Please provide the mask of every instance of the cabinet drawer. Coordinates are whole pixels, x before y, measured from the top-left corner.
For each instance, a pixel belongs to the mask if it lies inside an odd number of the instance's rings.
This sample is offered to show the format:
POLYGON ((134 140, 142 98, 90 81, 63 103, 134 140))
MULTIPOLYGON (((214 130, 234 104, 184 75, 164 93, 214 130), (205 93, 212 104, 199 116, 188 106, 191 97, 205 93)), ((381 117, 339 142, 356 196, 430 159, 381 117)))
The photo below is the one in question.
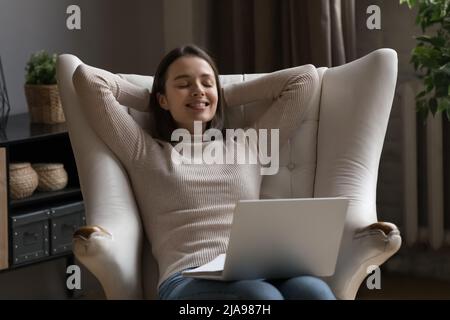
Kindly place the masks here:
POLYGON ((18 264, 42 258, 49 255, 49 231, 48 224, 49 210, 43 210, 34 212, 10 217, 11 221, 12 247, 12 264, 18 264))
POLYGON ((85 224, 84 206, 83 202, 77 202, 57 207, 52 207, 50 210, 50 225, 51 247, 51 254, 56 254, 66 252, 72 250, 72 243, 73 233, 81 226, 85 224))

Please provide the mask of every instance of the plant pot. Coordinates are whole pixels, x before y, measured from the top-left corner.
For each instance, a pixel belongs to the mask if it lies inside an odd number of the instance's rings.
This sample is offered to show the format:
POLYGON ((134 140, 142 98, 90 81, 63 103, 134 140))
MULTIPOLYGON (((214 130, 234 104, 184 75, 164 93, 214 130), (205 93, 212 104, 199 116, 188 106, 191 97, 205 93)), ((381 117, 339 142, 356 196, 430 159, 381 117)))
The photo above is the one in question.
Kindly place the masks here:
POLYGON ((32 123, 54 124, 66 122, 61 103, 57 84, 51 85, 32 85, 26 84, 24 87, 29 111, 32 123))
POLYGON ((9 168, 9 181, 10 195, 12 199, 16 200, 24 198, 31 196, 36 189, 38 185, 38 176, 32 167, 30 163, 25 162, 23 163, 10 163, 9 168))

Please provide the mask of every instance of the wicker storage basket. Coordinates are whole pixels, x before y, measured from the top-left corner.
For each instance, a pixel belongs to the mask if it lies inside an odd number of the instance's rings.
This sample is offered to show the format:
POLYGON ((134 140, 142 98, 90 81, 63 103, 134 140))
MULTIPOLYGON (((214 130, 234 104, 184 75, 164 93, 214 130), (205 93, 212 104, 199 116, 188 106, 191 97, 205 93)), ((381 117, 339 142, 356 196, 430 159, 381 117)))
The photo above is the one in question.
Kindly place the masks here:
POLYGON ((32 165, 32 166, 37 173, 39 178, 39 181, 37 189, 40 191, 55 191, 60 190, 66 187, 68 183, 68 175, 65 169, 63 164, 59 163, 37 163, 32 165))
POLYGON ((9 182, 10 194, 11 198, 15 200, 24 198, 32 195, 36 189, 38 185, 38 176, 34 169, 32 168, 30 163, 23 162, 25 163, 10 163, 9 168, 9 182))
POLYGON ((25 84, 25 92, 29 111, 32 123, 56 124, 65 122, 65 119, 61 103, 57 85, 31 85, 25 84))

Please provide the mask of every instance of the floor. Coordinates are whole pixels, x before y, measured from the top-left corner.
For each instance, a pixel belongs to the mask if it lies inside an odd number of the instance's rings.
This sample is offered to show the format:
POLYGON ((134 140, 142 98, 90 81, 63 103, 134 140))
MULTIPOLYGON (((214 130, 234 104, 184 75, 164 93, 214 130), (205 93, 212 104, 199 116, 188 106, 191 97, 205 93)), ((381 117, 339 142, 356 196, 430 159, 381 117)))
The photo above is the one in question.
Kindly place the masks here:
POLYGON ((450 300, 450 282, 433 279, 429 279, 413 277, 397 274, 384 274, 381 280, 381 289, 375 289, 369 290, 365 284, 365 282, 363 282, 356 298, 362 300, 377 300, 381 299, 386 300, 403 300, 410 299, 427 300, 431 299, 436 300, 450 300))

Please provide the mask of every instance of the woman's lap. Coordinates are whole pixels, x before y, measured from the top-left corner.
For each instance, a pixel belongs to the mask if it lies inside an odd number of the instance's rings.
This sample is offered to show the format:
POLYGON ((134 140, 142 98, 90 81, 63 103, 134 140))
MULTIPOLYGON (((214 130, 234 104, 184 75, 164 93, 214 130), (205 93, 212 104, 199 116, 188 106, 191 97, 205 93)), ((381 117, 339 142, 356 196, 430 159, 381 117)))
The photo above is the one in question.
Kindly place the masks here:
POLYGON ((275 286, 281 293, 286 300, 334 300, 336 299, 334 295, 328 285, 322 280, 318 278, 311 276, 299 276, 288 279, 276 280, 269 280, 268 282, 275 286))
POLYGON ((194 300, 207 300, 211 299, 220 300, 272 300, 295 299, 324 299, 331 300, 336 299, 327 284, 318 278, 307 276, 301 276, 288 279, 278 280, 246 280, 227 282, 188 278, 184 278, 179 272, 165 281, 160 287, 160 298, 164 300, 181 300, 185 299, 194 300))

